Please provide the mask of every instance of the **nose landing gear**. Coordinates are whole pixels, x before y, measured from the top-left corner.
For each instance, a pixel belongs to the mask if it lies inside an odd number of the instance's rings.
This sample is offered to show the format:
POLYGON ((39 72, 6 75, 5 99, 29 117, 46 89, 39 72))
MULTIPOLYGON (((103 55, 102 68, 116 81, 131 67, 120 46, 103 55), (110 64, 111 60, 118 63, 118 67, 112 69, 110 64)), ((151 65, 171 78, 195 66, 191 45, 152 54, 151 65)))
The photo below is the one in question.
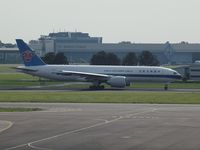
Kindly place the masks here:
POLYGON ((164 89, 166 92, 168 89, 168 84, 165 84, 164 89))

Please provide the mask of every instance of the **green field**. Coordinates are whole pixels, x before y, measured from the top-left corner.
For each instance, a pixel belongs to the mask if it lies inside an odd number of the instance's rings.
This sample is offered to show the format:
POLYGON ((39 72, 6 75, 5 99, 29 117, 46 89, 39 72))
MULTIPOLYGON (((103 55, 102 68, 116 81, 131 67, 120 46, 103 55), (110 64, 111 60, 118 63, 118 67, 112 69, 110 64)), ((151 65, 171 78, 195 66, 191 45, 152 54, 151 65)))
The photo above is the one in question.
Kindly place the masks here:
POLYGON ((0 95, 0 102, 42 102, 47 103, 45 102, 51 103, 55 102, 64 103, 141 103, 160 104, 200 104, 200 93, 189 93, 167 92, 134 92, 122 91, 110 92, 106 91, 100 92, 96 92, 92 91, 94 92, 36 92, 1 92, 0 95))
MULTIPOLYGON (((169 89, 200 89, 200 82, 177 82, 169 84, 169 89)), ((132 88, 148 88, 146 89, 154 88, 158 88, 163 89, 164 85, 165 84, 159 83, 134 83, 136 84, 132 83, 134 84, 129 87, 132 88)))
POLYGON ((0 75, 0 89, 8 89, 17 88, 34 86, 45 85, 49 85, 62 83, 63 82, 52 81, 44 79, 41 79, 40 82, 38 77, 33 77, 33 76, 21 73, 3 73, 1 74, 0 75))
POLYGON ((15 71, 16 70, 11 67, 16 67, 18 65, 0 65, 0 73, 4 73, 15 72, 15 71))

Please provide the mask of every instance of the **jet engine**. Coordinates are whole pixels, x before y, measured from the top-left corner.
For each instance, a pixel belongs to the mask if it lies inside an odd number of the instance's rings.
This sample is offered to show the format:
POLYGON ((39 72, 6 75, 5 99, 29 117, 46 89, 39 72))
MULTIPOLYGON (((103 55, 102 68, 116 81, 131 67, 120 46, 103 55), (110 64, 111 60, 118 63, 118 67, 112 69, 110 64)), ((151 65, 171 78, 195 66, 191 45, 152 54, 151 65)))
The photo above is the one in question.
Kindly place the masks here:
POLYGON ((110 78, 107 82, 107 83, 113 87, 125 87, 126 85, 126 77, 122 76, 114 76, 110 78))

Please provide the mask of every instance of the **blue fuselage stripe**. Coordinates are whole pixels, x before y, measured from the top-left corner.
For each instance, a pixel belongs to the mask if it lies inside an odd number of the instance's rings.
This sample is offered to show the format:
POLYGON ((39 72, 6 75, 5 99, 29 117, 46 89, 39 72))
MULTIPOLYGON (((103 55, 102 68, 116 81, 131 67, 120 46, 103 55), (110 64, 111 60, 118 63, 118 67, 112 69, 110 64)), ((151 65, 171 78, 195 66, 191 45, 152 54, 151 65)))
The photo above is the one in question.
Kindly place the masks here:
POLYGON ((177 75, 158 75, 144 74, 108 74, 111 75, 118 76, 133 77, 143 77, 152 78, 150 77, 155 78, 164 78, 177 79, 181 79, 181 76, 177 75))

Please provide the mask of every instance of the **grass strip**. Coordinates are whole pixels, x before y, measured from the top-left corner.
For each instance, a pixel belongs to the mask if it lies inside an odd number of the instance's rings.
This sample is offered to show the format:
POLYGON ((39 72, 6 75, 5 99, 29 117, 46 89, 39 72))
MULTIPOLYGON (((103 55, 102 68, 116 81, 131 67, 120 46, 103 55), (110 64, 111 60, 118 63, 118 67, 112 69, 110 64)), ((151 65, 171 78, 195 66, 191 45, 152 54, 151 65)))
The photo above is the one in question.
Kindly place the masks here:
POLYGON ((186 93, 176 92, 133 92, 119 91, 115 92, 101 91, 97 92, 93 91, 94 92, 24 92, 1 92, 0 95, 0 102, 32 102, 53 103, 139 103, 160 104, 200 104, 200 93, 194 93, 190 92, 186 93))

